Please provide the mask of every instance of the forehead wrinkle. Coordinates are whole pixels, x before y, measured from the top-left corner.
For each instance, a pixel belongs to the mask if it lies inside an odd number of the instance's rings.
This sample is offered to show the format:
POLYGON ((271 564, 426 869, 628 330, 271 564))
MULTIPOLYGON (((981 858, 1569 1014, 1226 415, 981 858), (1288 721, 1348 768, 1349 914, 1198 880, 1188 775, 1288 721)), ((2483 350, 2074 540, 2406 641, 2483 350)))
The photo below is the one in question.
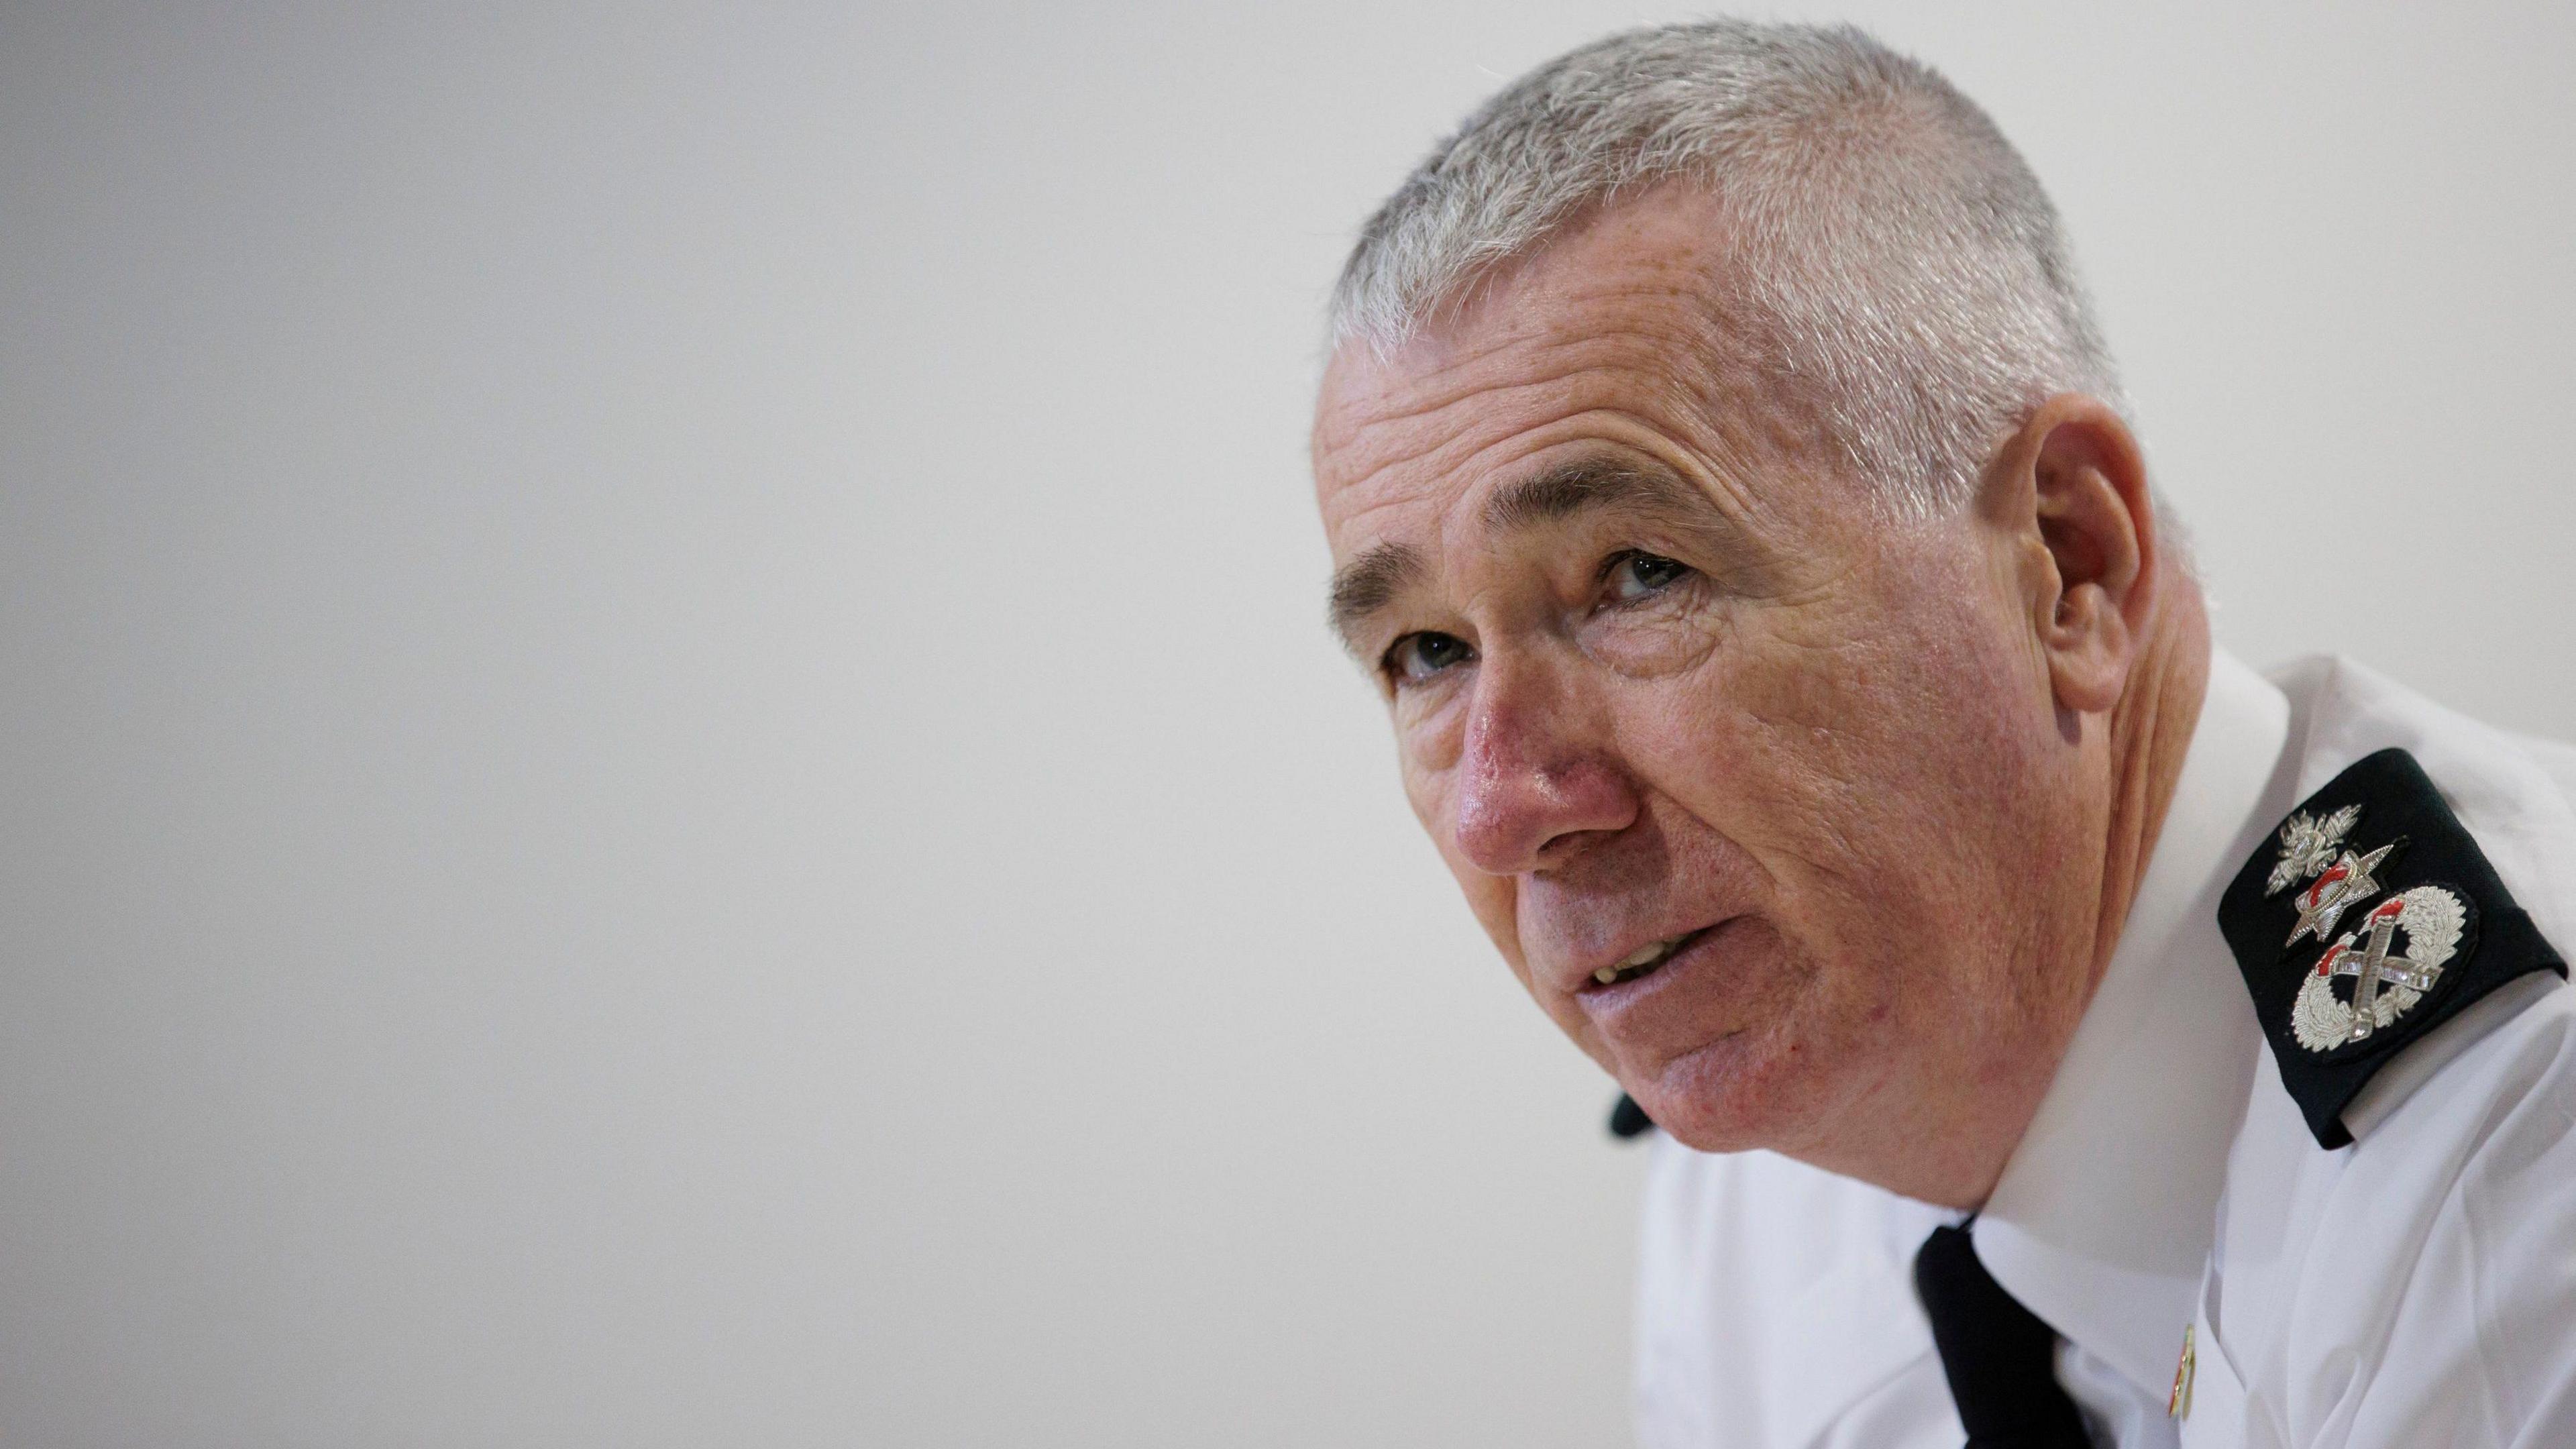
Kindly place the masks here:
POLYGON ((1372 357, 1363 345, 1346 345, 1336 353, 1324 383, 1327 394, 1352 386, 1354 372, 1377 384, 1363 389, 1375 405, 1362 417, 1349 420, 1346 408, 1329 408, 1318 420, 1313 442, 1324 450, 1348 447, 1382 424, 1430 418, 1459 402, 1502 388, 1541 385, 1587 371, 1624 371, 1667 379, 1687 379, 1703 371, 1715 309, 1705 287, 1583 272, 1543 294, 1500 296, 1440 329, 1423 334, 1391 356, 1372 357), (1508 379, 1492 375, 1498 362, 1508 379), (1579 314, 1571 326, 1563 312, 1579 314))
MULTIPOLYGON (((1741 386, 1724 386, 1720 377, 1750 371, 1712 309, 1704 274, 1678 285, 1675 267, 1652 279, 1572 277, 1577 309, 1596 313, 1588 328, 1541 327, 1511 312, 1421 339, 1407 356, 1374 362, 1349 351, 1337 359, 1312 439, 1327 529, 1349 539, 1359 518, 1473 490, 1477 480, 1509 467, 1509 455, 1532 452, 1541 432, 1556 432, 1588 415, 1622 425, 1599 440, 1615 452, 1639 452, 1648 460, 1626 465, 1666 484, 1659 499, 1631 499, 1714 544, 1719 558, 1741 557, 1748 541, 1717 494, 1741 504, 1748 471, 1743 426, 1767 410, 1741 386), (1613 297, 1630 305, 1603 308, 1613 297), (1660 456, 1677 446, 1683 458, 1660 456)), ((1336 619, 1364 623, 1364 611, 1335 609, 1336 619)), ((1429 569, 1418 553, 1412 583, 1429 569)))
POLYGON ((1534 350, 1554 366, 1517 368, 1501 378, 1469 371, 1482 355, 1443 365, 1391 387, 1371 390, 1367 415, 1319 428, 1315 446, 1319 456, 1358 455, 1352 483, 1412 464, 1426 462, 1446 471, 1439 459, 1459 451, 1480 452, 1501 439, 1478 436, 1501 428, 1507 437, 1538 424, 1533 416, 1546 408, 1530 396, 1565 387, 1588 374, 1610 374, 1624 369, 1596 358, 1552 356, 1574 351, 1581 343, 1554 343, 1534 350), (1514 400, 1482 429, 1441 425, 1460 409, 1490 404, 1498 397, 1514 400), (1391 434, 1395 440, 1372 452, 1368 443, 1391 434))
MULTIPOLYGON (((1347 388, 1356 373, 1376 372, 1370 409, 1333 408, 1341 417, 1318 418, 1317 450, 1366 455, 1365 437, 1384 423, 1430 422, 1457 402, 1498 388, 1487 364, 1498 362, 1525 375, 1499 386, 1539 385, 1585 371, 1625 373, 1661 404, 1686 415, 1723 407, 1728 394, 1759 393, 1766 346, 1741 334, 1735 299, 1741 224, 1697 183, 1675 180, 1649 187, 1618 205, 1605 204, 1571 216, 1536 248, 1483 269, 1439 308, 1438 323, 1390 356, 1343 348, 1334 368, 1347 388), (1648 223, 1677 203, 1689 213, 1681 230, 1648 223)), ((1383 457, 1377 464, 1343 472, 1354 483, 1393 461, 1383 457)), ((1437 444, 1404 449, 1408 459, 1442 451, 1437 444)))
MULTIPOLYGON (((1432 491, 1454 501, 1436 504, 1437 512, 1451 514, 1459 496, 1485 492, 1485 502, 1454 520, 1486 535, 1526 530, 1583 512, 1621 511, 1656 522, 1705 549, 1710 561, 1747 583, 1759 572, 1760 552, 1747 532, 1753 518, 1738 519, 1729 508, 1750 508, 1744 464, 1722 429, 1712 434, 1681 421, 1625 407, 1596 405, 1549 416, 1547 422, 1509 427, 1492 439, 1452 436, 1414 456, 1430 465, 1418 471, 1392 464, 1338 489, 1327 502, 1328 525, 1340 533, 1369 515, 1416 506, 1426 500, 1406 495, 1436 480, 1432 491), (1517 480, 1510 477, 1528 457, 1551 452, 1564 460, 1517 480), (1676 437, 1677 421, 1689 431, 1676 437)), ((1415 549, 1402 576, 1387 576, 1388 588, 1357 596, 1370 608, 1337 608, 1333 616, 1353 627, 1430 572, 1427 555, 1415 549)))
POLYGON ((1318 487, 1330 527, 1337 530, 1362 515, 1429 483, 1445 492, 1471 475, 1487 473, 1490 455, 1529 452, 1531 435, 1589 416, 1614 417, 1653 435, 1693 444, 1708 412, 1697 377, 1676 374, 1699 365, 1686 357, 1683 368, 1657 369, 1618 345, 1619 338, 1597 335, 1530 348, 1537 355, 1508 378, 1462 378, 1426 397, 1422 379, 1409 382, 1410 397, 1375 394, 1371 416, 1317 432, 1318 487), (1461 410, 1490 409, 1490 417, 1471 412, 1465 426, 1450 422, 1461 410))

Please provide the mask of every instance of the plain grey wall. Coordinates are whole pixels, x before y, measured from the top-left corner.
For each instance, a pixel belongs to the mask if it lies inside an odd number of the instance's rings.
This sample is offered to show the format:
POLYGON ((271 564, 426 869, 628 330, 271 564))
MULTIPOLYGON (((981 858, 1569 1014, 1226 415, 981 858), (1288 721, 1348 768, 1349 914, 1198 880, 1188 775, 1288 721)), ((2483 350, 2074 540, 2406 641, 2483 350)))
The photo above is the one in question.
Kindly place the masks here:
MULTIPOLYGON (((1624 1439, 1625 1278, 1638 1159, 1599 1134, 1609 1088, 1508 984, 1401 805, 1377 706, 1324 636, 1302 454, 1321 300, 1350 228, 1432 138, 1510 74, 1647 11, 1616 4, 1335 1, 1287 6, 5 6, 0 41, 0 1438, 23 1445, 1611 1445, 1624 1439)), ((1995 113, 2062 200, 2133 382, 2156 469, 2195 522, 2227 643, 2257 662, 2336 648, 2505 725, 2576 734, 2576 519, 2561 458, 2576 320, 2576 11, 2558 3, 2102 9, 2034 3, 1838 8, 1945 68, 1995 113)))

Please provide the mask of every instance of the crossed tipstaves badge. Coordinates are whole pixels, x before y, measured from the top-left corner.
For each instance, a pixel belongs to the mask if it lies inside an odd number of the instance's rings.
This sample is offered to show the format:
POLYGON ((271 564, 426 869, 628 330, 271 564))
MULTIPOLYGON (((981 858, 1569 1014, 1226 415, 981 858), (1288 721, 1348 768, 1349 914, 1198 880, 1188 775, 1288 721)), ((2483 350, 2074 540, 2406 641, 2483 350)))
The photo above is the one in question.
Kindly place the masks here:
POLYGON ((2363 916, 2355 929, 2329 939, 2343 914, 2383 890, 2375 872, 2406 843, 2401 838, 2361 855, 2341 846, 2363 811, 2355 804, 2319 820, 2303 812, 2292 816, 2281 831, 2280 853, 2264 894, 2273 895, 2308 880, 2292 901, 2299 914, 2284 951, 2309 936, 2326 945, 2313 970, 2306 973, 2291 1012, 2292 1031, 2301 1047, 2320 1054, 2363 1041, 2398 1020, 2438 983, 2462 936, 2467 911, 2457 894, 2442 886, 2417 886, 2390 897, 2363 916), (2353 981, 2349 1001, 2337 995, 2332 984, 2339 976, 2353 981), (2406 954, 2393 950, 2400 931, 2406 936, 2406 954))

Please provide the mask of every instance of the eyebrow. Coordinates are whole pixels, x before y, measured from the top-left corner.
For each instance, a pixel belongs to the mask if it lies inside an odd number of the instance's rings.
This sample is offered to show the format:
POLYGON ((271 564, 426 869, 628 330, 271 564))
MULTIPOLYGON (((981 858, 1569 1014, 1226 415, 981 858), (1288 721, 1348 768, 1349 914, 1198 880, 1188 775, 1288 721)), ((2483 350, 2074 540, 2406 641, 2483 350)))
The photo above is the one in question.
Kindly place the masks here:
MULTIPOLYGON (((1739 568, 1750 567, 1749 551, 1740 530, 1698 488, 1671 473, 1608 456, 1574 458, 1499 489, 1484 505, 1482 521, 1488 534, 1501 535, 1528 531, 1589 513, 1619 510, 1657 519, 1693 536, 1714 558, 1739 568)), ((1426 572, 1421 554, 1406 545, 1389 543, 1372 548, 1335 574, 1329 590, 1328 623, 1347 649, 1355 654, 1362 625, 1426 572)))
POLYGON ((1328 593, 1328 623, 1347 649, 1356 654, 1358 627, 1370 616, 1385 608, 1401 590, 1419 578, 1424 569, 1420 555, 1409 546, 1389 543, 1375 546, 1335 573, 1328 593))
POLYGON ((1493 534, 1520 532, 1589 512, 1617 509, 1688 517, 1695 525, 1714 511, 1706 498, 1695 488, 1668 473, 1609 458, 1580 458, 1563 463, 1497 491, 1484 508, 1484 526, 1493 534))

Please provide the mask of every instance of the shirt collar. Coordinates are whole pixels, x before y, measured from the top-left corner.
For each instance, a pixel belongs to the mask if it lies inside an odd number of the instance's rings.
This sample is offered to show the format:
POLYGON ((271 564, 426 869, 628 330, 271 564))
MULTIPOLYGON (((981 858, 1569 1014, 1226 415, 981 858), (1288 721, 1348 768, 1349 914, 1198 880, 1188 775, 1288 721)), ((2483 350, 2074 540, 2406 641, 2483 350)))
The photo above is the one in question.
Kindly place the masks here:
POLYGON ((2211 1244, 2227 1156, 2263 1045, 2237 969, 2215 921, 2216 898, 2270 825, 2267 802, 2291 786, 2281 769, 2290 713, 2284 694, 2230 656, 2214 649, 2202 710, 2149 864, 2112 957, 2045 1097, 1974 1226, 1977 1249, 1989 1272, 2036 1315, 2150 1393, 2161 1395, 2172 1376, 2211 1244))

